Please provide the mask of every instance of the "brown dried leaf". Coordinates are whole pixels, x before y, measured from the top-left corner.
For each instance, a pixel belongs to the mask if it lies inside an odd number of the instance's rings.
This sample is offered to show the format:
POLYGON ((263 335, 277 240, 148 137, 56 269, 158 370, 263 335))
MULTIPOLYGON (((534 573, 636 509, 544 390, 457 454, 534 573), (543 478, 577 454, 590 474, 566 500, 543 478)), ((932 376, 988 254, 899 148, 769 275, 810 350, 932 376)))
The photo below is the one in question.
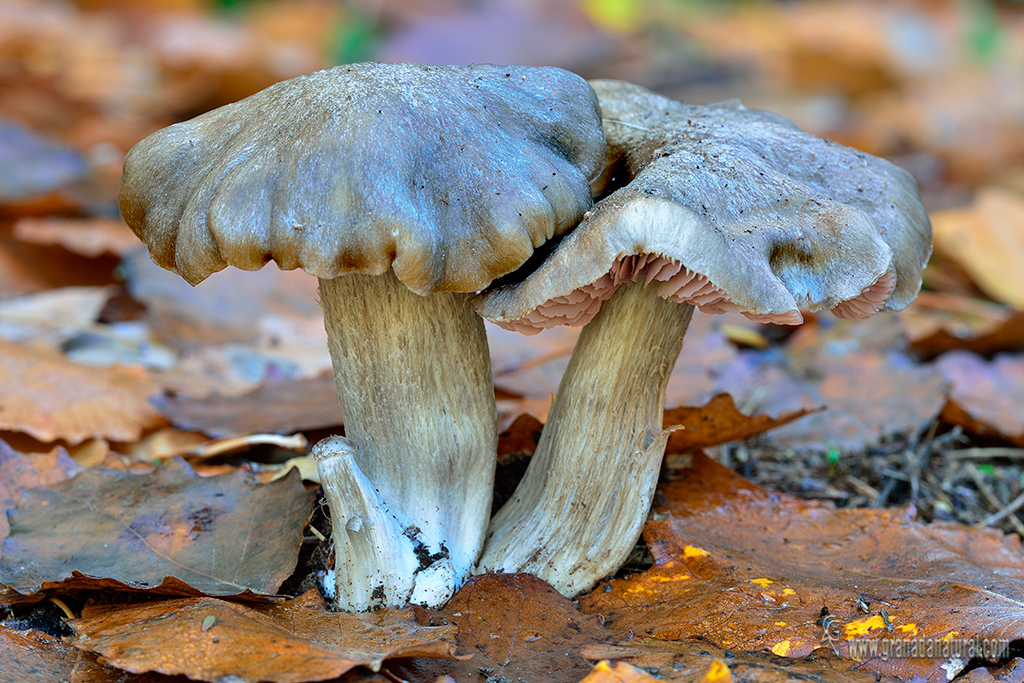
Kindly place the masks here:
MULTIPOLYGON (((181 459, 173 459, 151 474, 139 475, 107 470, 86 470, 71 480, 25 492, 16 510, 9 513, 11 532, 5 543, 0 582, 22 594, 34 594, 72 576, 74 570, 90 577, 120 581, 136 589, 149 589, 171 576, 208 595, 238 595, 248 591, 272 596, 295 568, 303 529, 311 510, 313 493, 305 490, 297 473, 267 485, 256 485, 246 467, 221 477, 199 478, 181 459)), ((0 596, 0 603, 18 601, 20 596, 0 596)))
POLYGON ((837 344, 837 353, 792 353, 783 358, 776 354, 742 353, 737 361, 722 369, 717 379, 718 388, 732 395, 745 412, 756 412, 779 417, 787 411, 807 410, 822 406, 827 409, 775 429, 764 436, 769 443, 780 448, 827 450, 830 446, 849 451, 862 451, 888 437, 921 431, 937 417, 945 401, 946 382, 934 367, 917 365, 898 352, 884 353, 866 350, 848 350, 837 344))
POLYGON ((962 683, 1024 683, 1024 659, 1017 657, 1002 667, 989 669, 985 668, 973 669, 958 680, 962 683))
POLYGON ((1020 310, 1024 310, 1024 270, 1019 265, 1024 262, 1024 196, 1014 191, 996 187, 980 189, 973 204, 967 208, 944 211, 933 214, 932 223, 936 248, 944 256, 961 264, 984 291, 996 300, 1009 304, 1020 310))
MULTIPOLYGON (((660 680, 626 663, 618 662, 613 665, 607 661, 603 660, 596 664, 591 672, 579 683, 655 683, 660 680)), ((718 680, 713 683, 726 683, 726 680, 718 680)), ((727 683, 733 683, 730 677, 727 683)))
MULTIPOLYGON (((148 306, 148 317, 155 331, 183 347, 231 342, 250 343, 261 335, 261 322, 267 315, 287 318, 322 315, 317 302, 317 279, 300 270, 284 271, 271 267, 252 272, 230 268, 216 273, 194 288, 179 276, 155 265, 145 251, 129 254, 124 264, 132 297, 148 306)), ((326 358, 326 332, 321 347, 326 358)))
POLYGON ((43 442, 51 442, 60 438, 74 445, 90 438, 104 438, 117 441, 135 441, 144 429, 157 426, 162 422, 160 415, 147 399, 159 391, 142 369, 111 367, 99 369, 78 365, 64 359, 59 353, 44 349, 34 349, 0 340, 0 386, 5 387, 0 399, 0 429, 23 432, 43 442))
POLYGON ((527 452, 532 454, 536 449, 539 439, 540 433, 544 426, 541 422, 531 415, 524 413, 515 418, 511 425, 499 435, 498 448, 497 453, 499 458, 505 455, 520 452, 527 452))
POLYGON ((910 349, 919 356, 932 358, 951 350, 966 350, 983 355, 1024 348, 1024 312, 1014 312, 1011 308, 985 301, 958 296, 922 292, 910 306, 899 314, 907 329, 910 340, 910 349))
POLYGON ((122 256, 143 246, 139 240, 123 221, 108 219, 65 218, 51 216, 44 218, 23 217, 15 223, 13 231, 15 238, 28 243, 43 245, 59 245, 72 252, 88 257, 95 257, 105 254, 122 256))
POLYGON ((383 660, 398 657, 454 658, 455 627, 427 627, 416 624, 409 609, 360 614, 329 612, 319 594, 313 589, 302 596, 277 605, 264 606, 244 605, 207 597, 158 601, 126 606, 85 607, 82 617, 70 623, 79 634, 73 645, 83 650, 100 653, 111 665, 136 673, 155 671, 216 683, 220 681, 295 683, 332 679, 361 664, 377 672, 383 660))
POLYGON ((740 412, 736 407, 734 399, 729 394, 718 394, 704 406, 693 408, 684 407, 669 409, 664 412, 664 428, 680 425, 684 429, 673 431, 669 438, 666 452, 675 453, 687 450, 707 448, 731 441, 745 439, 791 422, 813 411, 804 409, 784 413, 774 418, 767 415, 748 416, 740 412))
MULTIPOLYGON (((671 642, 638 636, 616 645, 595 645, 584 648, 583 655, 590 660, 615 660, 624 662, 655 675, 658 680, 686 683, 711 683, 710 679, 723 683, 727 673, 735 683, 804 683, 811 681, 822 683, 880 683, 874 674, 853 670, 858 662, 829 655, 801 658, 782 658, 767 652, 736 652, 724 650, 703 639, 695 639, 671 642)), ((898 679, 885 678, 886 683, 897 683, 898 679)))
POLYGON ((37 454, 33 455, 22 454, 10 448, 4 441, 0 439, 0 550, 9 533, 6 511, 14 508, 22 492, 37 486, 54 484, 74 476, 82 469, 68 455, 64 449, 59 447, 44 455, 37 454))
POLYGON ((84 177, 88 171, 86 161, 73 150, 45 139, 33 131, 9 121, 0 121, 0 204, 4 204, 33 199, 59 190, 84 177))
POLYGON ((510 680, 543 681, 547 683, 576 683, 587 674, 591 666, 580 654, 582 647, 622 636, 602 627, 598 618, 581 614, 571 602, 540 579, 524 574, 474 576, 439 612, 417 608, 417 621, 427 624, 453 624, 457 626, 460 651, 474 653, 472 661, 416 664, 415 675, 389 665, 401 678, 429 680, 446 673, 459 681, 473 681, 482 674, 500 676, 510 680))
POLYGON ((116 257, 87 258, 64 250, 20 242, 12 237, 10 222, 0 218, 0 297, 4 298, 38 292, 57 287, 72 286, 101 286, 115 284, 113 272, 119 263, 116 257))
MULTIPOLYGON (((795 658, 829 645, 821 620, 823 606, 840 635, 831 642, 843 656, 850 654, 850 638, 1020 638, 1024 631, 1024 557, 1019 538, 993 530, 949 525, 923 525, 911 521, 904 510, 837 510, 829 504, 802 501, 765 490, 703 456, 696 456, 693 469, 684 479, 661 487, 667 504, 656 511, 668 517, 648 523, 644 536, 657 564, 650 571, 611 583, 579 599, 583 612, 603 614, 609 627, 671 641, 703 636, 723 648, 770 651, 795 658)), ((914 675, 941 682, 964 666, 967 660, 949 657, 933 659, 868 659, 860 665, 865 670, 908 678, 914 675)))
POLYGON ((1004 354, 998 355, 990 362, 967 351, 953 351, 942 356, 936 362, 936 366, 952 384, 949 401, 943 410, 942 417, 944 421, 962 426, 969 431, 979 435, 1003 438, 1017 446, 1024 447, 1024 356, 1004 354))
POLYGON ((185 683, 181 681, 157 675, 131 676, 99 662, 95 656, 67 645, 61 640, 34 630, 19 631, 0 624, 0 681, 15 683, 52 683, 57 680, 69 683, 109 683, 114 680, 123 683, 185 683))
POLYGON ((333 375, 327 374, 314 379, 268 382, 255 391, 239 397, 229 397, 214 395, 201 399, 182 397, 160 399, 157 403, 165 417, 180 428, 199 431, 214 437, 225 437, 259 432, 286 434, 307 430, 334 427, 342 424, 343 420, 333 375))

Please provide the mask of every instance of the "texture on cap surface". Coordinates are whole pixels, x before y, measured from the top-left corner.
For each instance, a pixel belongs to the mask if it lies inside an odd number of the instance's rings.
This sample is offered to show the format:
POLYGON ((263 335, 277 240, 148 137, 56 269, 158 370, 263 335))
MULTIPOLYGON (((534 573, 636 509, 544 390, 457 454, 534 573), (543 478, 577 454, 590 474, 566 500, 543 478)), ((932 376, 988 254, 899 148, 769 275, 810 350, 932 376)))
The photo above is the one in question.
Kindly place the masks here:
POLYGON ((194 284, 229 265, 254 271, 272 259, 283 269, 301 268, 324 279, 351 272, 378 276, 392 266, 399 280, 415 293, 474 291, 521 265, 541 243, 573 226, 591 203, 589 182, 602 168, 605 149, 596 100, 590 86, 578 76, 558 69, 487 65, 441 67, 406 64, 362 64, 341 66, 281 82, 246 99, 160 131, 140 142, 127 156, 119 203, 125 220, 149 248, 154 261, 194 284))
POLYGON ((622 258, 645 253, 674 259, 726 292, 740 311, 761 315, 799 315, 798 308, 829 309, 859 296, 888 273, 895 272, 895 287, 883 307, 900 310, 916 295, 930 250, 930 225, 911 176, 889 162, 802 132, 783 117, 729 103, 699 106, 686 105, 626 83, 595 80, 609 146, 609 159, 630 182, 596 204, 580 225, 561 242, 538 268, 519 282, 504 282, 476 300, 475 307, 484 317, 498 321, 515 321, 552 298, 565 296, 600 279, 622 258))

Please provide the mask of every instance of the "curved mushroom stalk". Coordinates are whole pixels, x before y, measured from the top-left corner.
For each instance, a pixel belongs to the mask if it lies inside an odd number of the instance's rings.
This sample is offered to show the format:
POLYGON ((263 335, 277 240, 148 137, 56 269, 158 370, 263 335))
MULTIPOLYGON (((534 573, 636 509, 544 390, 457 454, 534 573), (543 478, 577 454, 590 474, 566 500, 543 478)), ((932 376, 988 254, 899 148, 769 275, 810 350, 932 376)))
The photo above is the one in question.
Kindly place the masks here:
POLYGON ((597 581, 616 570, 627 558, 639 536, 653 496, 669 432, 662 430, 663 396, 694 307, 664 300, 655 289, 640 282, 620 287, 582 331, 535 454, 512 499, 494 516, 478 571, 528 572, 543 578, 568 597, 591 588, 597 581))
MULTIPOLYGON (((399 513, 391 510, 356 464, 354 456, 356 450, 346 438, 334 436, 321 441, 312 448, 321 480, 331 484, 324 487, 324 495, 331 513, 335 561, 334 572, 328 574, 325 590, 338 603, 353 611, 366 611, 383 606, 381 602, 389 595, 394 600, 410 600, 416 587, 424 594, 427 582, 419 580, 415 526, 399 513)), ((446 561, 438 569, 441 580, 433 582, 433 591, 443 594, 450 586, 452 570, 450 562, 446 561)))
MULTIPOLYGON (((340 468, 337 477, 319 463, 325 491, 340 487, 352 491, 353 469, 362 473, 379 495, 381 505, 402 522, 390 526, 397 545, 380 542, 361 552, 360 561, 370 565, 362 573, 368 577, 381 570, 393 574, 388 583, 369 586, 376 599, 367 606, 361 599, 345 602, 352 589, 342 584, 345 579, 338 573, 338 608, 354 610, 416 603, 434 607, 444 604, 470 572, 479 554, 489 518, 497 445, 496 413, 485 329, 463 294, 437 293, 424 297, 413 294, 390 271, 378 278, 353 274, 320 281, 320 294, 339 396, 355 468, 340 468), (417 561, 411 565, 406 561, 405 541, 411 541, 417 561)), ((350 504, 360 508, 366 502, 328 499, 333 517, 347 517, 350 504)), ((334 527, 336 554, 350 542, 342 536, 352 530, 334 527)))

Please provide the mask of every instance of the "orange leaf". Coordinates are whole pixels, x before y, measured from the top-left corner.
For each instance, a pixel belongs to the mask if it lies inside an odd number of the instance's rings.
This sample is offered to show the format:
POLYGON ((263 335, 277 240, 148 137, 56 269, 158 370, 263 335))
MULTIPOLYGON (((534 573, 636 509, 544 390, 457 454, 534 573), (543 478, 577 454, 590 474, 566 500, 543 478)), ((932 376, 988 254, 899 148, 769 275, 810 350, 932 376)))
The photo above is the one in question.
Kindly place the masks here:
POLYGON ((313 589, 302 596, 273 606, 244 605, 206 597, 157 601, 125 606, 85 607, 82 618, 70 622, 79 635, 73 644, 84 651, 100 653, 111 665, 136 673, 153 671, 216 683, 220 681, 295 683, 333 679, 361 664, 378 671, 383 660, 395 657, 454 658, 454 627, 422 627, 413 622, 411 609, 359 614, 329 612, 318 593, 313 589))
POLYGON ((142 370, 115 367, 91 368, 67 361, 59 353, 43 349, 34 349, 0 340, 0 384, 4 389, 0 399, 0 428, 25 433, 43 442, 63 439, 74 445, 90 438, 104 438, 117 441, 135 441, 145 429, 159 425, 163 420, 147 399, 159 391, 142 370))
MULTIPOLYGON (((740 650, 767 650, 782 656, 801 657, 817 649, 835 647, 840 654, 851 654, 851 639, 910 638, 1019 638, 1024 631, 1024 556, 1019 539, 993 530, 950 525, 921 525, 910 520, 905 510, 837 509, 828 504, 803 501, 767 491, 699 454, 686 477, 661 487, 666 504, 656 511, 667 517, 647 524, 644 536, 657 564, 648 572, 620 579, 579 599, 583 612, 603 614, 606 626, 673 642, 701 636, 720 646, 740 650)), ((945 680, 947 668, 955 673, 965 664, 939 659, 878 659, 861 662, 862 669, 909 678, 914 675, 945 680)))
POLYGON ((745 439, 790 422, 815 411, 807 409, 785 412, 774 418, 767 415, 748 416, 741 413, 736 407, 734 398, 727 394, 718 394, 705 405, 697 408, 680 407, 666 410, 664 414, 664 428, 680 424, 684 429, 674 431, 669 438, 666 451, 672 453, 686 450, 707 448, 731 441, 745 439))

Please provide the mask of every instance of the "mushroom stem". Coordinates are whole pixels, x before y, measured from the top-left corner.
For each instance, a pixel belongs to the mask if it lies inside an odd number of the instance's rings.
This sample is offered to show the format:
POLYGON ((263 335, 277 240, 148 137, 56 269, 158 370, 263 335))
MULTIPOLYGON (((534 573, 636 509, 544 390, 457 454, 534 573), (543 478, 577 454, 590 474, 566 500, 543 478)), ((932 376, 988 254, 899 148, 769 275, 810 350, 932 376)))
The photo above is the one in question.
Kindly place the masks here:
POLYGON ((379 607, 380 596, 409 596, 413 593, 415 572, 419 564, 412 539, 403 533, 411 524, 391 511, 370 482, 355 463, 355 449, 345 437, 333 436, 318 442, 312 449, 322 481, 330 481, 333 485, 324 487, 324 495, 331 512, 331 525, 335 559, 334 570, 335 584, 326 588, 334 591, 335 602, 355 611, 364 611, 379 607), (381 564, 381 558, 387 558, 388 564, 381 564))
MULTIPOLYGON (((403 605, 412 602, 434 607, 444 604, 471 571, 481 549, 490 511, 497 446, 496 413, 484 324, 468 304, 468 294, 437 293, 424 297, 411 293, 390 270, 377 278, 355 274, 320 280, 320 294, 347 439, 355 446, 354 460, 389 510, 410 523, 402 532, 415 544, 418 563, 410 577, 394 577, 391 585, 400 586, 407 579, 414 585, 412 596, 384 591, 375 606, 403 605)), ((368 567, 365 576, 380 568, 396 572, 406 571, 382 544, 374 567, 368 567)), ((349 485, 327 476, 322 481, 325 491, 349 485)), ((340 600, 349 590, 339 587, 339 609, 356 609, 340 600)), ((332 516, 349 517, 349 511, 332 509, 332 516)), ((335 548, 341 548, 335 529, 335 548)), ((347 503, 328 501, 341 508, 347 503)))
POLYGON ((669 432, 662 429, 663 396, 693 310, 691 305, 665 301, 641 282, 620 287, 581 333, 535 453, 514 495, 493 518, 477 572, 528 572, 543 578, 568 597, 578 594, 618 568, 626 560, 640 534, 650 506, 669 432))

